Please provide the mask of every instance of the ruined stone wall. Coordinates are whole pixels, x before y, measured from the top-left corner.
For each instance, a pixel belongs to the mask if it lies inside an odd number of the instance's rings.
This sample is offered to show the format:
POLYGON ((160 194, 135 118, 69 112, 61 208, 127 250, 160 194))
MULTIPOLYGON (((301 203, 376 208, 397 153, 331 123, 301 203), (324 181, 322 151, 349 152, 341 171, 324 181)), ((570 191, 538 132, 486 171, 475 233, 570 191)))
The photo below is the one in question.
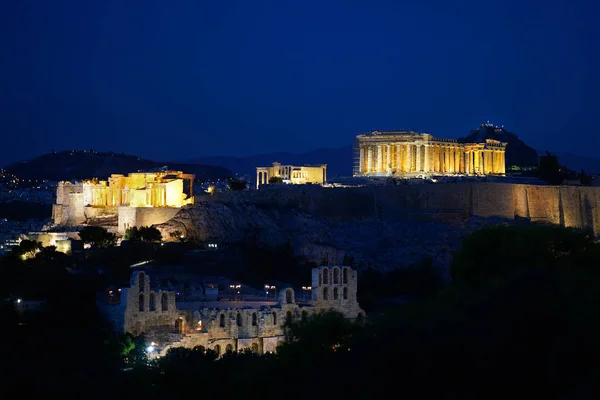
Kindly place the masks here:
POLYGON ((88 206, 84 208, 84 214, 86 219, 99 217, 106 216, 114 216, 118 215, 118 211, 119 207, 96 207, 88 206))
POLYGON ((118 233, 124 235, 127 228, 134 227, 149 226, 166 222, 172 218, 181 210, 180 208, 160 207, 131 207, 123 206, 118 208, 118 233))
POLYGON ((69 198, 67 222, 68 225, 75 226, 79 225, 85 222, 84 207, 83 197, 83 193, 70 193, 69 198))
POLYGON ((67 224, 68 216, 68 206, 67 206, 60 204, 53 204, 52 209, 52 220, 54 224, 59 225, 65 225, 67 224))
POLYGON ((108 301, 98 303, 101 313, 113 323, 115 330, 120 333, 146 334, 148 341, 154 341, 161 346, 160 354, 164 355, 171 347, 188 347, 202 346, 215 350, 221 355, 225 353, 228 347, 233 351, 240 351, 247 348, 259 353, 274 352, 277 346, 285 337, 284 326, 288 319, 294 320, 308 317, 314 313, 331 309, 342 312, 348 318, 356 318, 365 314, 358 305, 356 295, 357 272, 348 267, 321 267, 312 271, 317 292, 326 284, 340 289, 340 299, 325 299, 316 294, 310 304, 298 304, 292 288, 285 288, 279 292, 278 302, 270 304, 259 302, 254 306, 241 305, 237 307, 235 302, 221 302, 218 308, 199 307, 194 303, 179 303, 184 309, 177 309, 175 292, 151 288, 149 276, 143 271, 135 271, 131 276, 129 287, 109 290, 102 294, 108 301), (322 278, 323 274, 331 275, 331 281, 322 278), (344 293, 342 300, 342 288, 348 288, 344 293), (118 300, 114 297, 118 293, 118 300))
POLYGON ((159 290, 151 290, 150 285, 150 277, 143 272, 137 271, 132 274, 129 288, 122 288, 121 293, 121 304, 125 306, 123 331, 135 334, 140 334, 159 327, 164 327, 167 329, 174 329, 176 321, 181 317, 184 322, 187 319, 184 312, 177 310, 175 302, 176 298, 175 292, 159 290), (165 301, 165 307, 163 307, 163 301, 165 301))

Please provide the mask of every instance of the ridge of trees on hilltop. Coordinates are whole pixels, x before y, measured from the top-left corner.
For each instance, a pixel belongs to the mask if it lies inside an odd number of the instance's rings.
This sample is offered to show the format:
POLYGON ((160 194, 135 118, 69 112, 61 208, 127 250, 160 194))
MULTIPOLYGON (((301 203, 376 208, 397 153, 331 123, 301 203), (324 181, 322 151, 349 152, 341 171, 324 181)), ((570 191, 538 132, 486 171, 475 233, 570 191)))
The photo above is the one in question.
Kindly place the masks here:
POLYGON ((82 180, 96 177, 104 179, 114 173, 126 174, 140 170, 154 169, 166 166, 170 169, 181 170, 186 173, 195 174, 197 179, 202 180, 224 179, 234 176, 230 169, 221 166, 157 161, 148 160, 132 155, 121 154, 112 152, 98 152, 91 150, 74 150, 48 153, 29 160, 12 163, 5 167, 6 171, 22 179, 61 181, 66 180, 82 180))

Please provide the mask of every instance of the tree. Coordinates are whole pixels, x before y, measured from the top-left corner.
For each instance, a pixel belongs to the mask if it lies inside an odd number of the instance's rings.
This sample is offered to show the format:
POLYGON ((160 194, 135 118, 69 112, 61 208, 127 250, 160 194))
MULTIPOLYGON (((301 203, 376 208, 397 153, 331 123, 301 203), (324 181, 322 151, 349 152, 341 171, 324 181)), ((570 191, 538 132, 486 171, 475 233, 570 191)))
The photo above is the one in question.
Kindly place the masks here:
POLYGON ((81 240, 85 243, 90 245, 95 248, 106 248, 115 246, 116 242, 116 234, 108 232, 106 228, 98 226, 85 226, 79 233, 81 240))
POLYGON ((13 248, 12 252, 16 255, 22 258, 30 258, 35 256, 37 252, 38 252, 43 248, 41 243, 34 240, 25 239, 20 242, 19 245, 13 248))
POLYGON ((580 269, 588 270, 593 267, 600 265, 600 244, 596 242, 593 233, 559 226, 536 225, 502 226, 487 226, 465 237, 461 247, 454 257, 452 265, 452 283, 471 288, 494 286, 503 283, 513 276, 532 270, 538 270, 550 273, 571 273, 580 269))
POLYGON ((538 172, 538 177, 552 185, 560 185, 563 181, 563 177, 557 156, 553 155, 546 151, 547 155, 540 157, 538 172))
POLYGON ((247 186, 247 182, 239 180, 234 180, 232 179, 228 181, 228 186, 231 191, 241 191, 245 190, 247 186))
POLYGON ((268 183, 271 184, 278 185, 276 184, 281 184, 283 183, 283 179, 282 178, 277 176, 272 176, 274 177, 269 178, 268 183))
POLYGON ((582 185, 591 185, 593 181, 593 177, 590 175, 585 174, 584 170, 582 168, 581 171, 578 175, 579 180, 582 185))
POLYGON ((162 235, 158 229, 152 226, 143 226, 138 229, 137 227, 133 227, 126 230, 125 235, 125 239, 130 241, 153 242, 158 242, 162 240, 162 235))

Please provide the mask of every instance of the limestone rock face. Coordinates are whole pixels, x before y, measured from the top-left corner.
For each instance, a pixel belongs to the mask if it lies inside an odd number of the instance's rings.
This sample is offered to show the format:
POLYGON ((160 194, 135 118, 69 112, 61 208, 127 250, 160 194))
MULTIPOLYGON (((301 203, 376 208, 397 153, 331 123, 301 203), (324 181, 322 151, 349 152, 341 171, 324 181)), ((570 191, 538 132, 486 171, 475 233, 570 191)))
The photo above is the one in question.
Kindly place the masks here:
POLYGON ((373 267, 386 270, 417 263, 428 257, 448 278, 452 252, 458 249, 464 235, 489 223, 505 223, 505 220, 473 217, 458 222, 390 220, 373 218, 367 219, 348 218, 344 219, 329 219, 286 207, 258 205, 245 202, 206 202, 182 209, 175 217, 165 223, 156 226, 168 241, 171 232, 180 231, 190 238, 202 241, 225 244, 248 240, 254 240, 263 245, 278 246, 290 243, 297 255, 303 255, 310 261, 317 263, 327 262, 331 265, 341 265, 346 257, 351 257, 357 267, 373 267))

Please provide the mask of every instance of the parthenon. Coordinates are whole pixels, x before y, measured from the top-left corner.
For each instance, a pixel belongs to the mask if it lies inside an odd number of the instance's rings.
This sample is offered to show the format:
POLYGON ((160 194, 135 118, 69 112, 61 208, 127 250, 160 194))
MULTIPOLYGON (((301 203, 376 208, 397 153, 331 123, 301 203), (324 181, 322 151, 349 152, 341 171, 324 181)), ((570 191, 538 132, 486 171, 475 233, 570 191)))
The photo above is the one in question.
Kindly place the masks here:
POLYGON ((353 176, 398 176, 413 177, 425 175, 455 175, 459 174, 470 175, 505 175, 505 155, 506 143, 491 139, 487 139, 481 143, 460 143, 455 140, 436 138, 429 134, 409 131, 400 131, 386 132, 374 131, 370 133, 357 135, 357 153, 358 161, 355 166, 353 176))

